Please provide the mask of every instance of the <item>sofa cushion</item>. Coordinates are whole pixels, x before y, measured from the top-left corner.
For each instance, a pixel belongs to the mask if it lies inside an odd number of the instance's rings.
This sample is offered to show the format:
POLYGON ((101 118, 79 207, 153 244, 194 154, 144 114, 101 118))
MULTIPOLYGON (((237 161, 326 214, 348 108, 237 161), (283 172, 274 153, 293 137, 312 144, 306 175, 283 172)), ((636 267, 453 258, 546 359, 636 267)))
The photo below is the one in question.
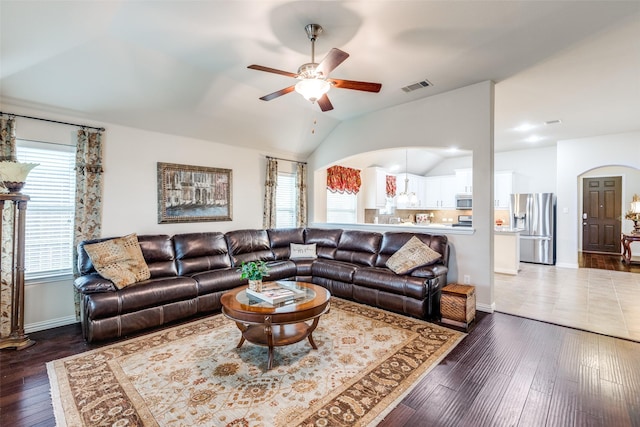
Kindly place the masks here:
POLYGON ((423 299, 427 296, 428 292, 425 278, 406 275, 399 276, 387 268, 373 267, 361 267, 355 273, 353 279, 353 284, 365 287, 418 299, 423 299))
POLYGON ((173 302, 197 297, 197 285, 195 280, 187 277, 174 277, 168 278, 153 279, 128 286, 116 292, 105 292, 86 295, 85 308, 88 318, 93 319, 108 317, 136 311, 149 307, 159 306, 173 302))
POLYGON ((441 254, 433 250, 427 245, 415 237, 413 237, 387 260, 386 264, 391 270, 397 274, 405 274, 419 267, 435 263, 439 259, 441 258, 441 254))
POLYGON ((146 280, 150 278, 150 271, 144 259, 136 234, 133 234, 96 243, 85 245, 84 249, 87 253, 94 267, 101 276, 113 282, 119 290, 134 283, 146 280))
POLYGON ((381 246, 377 258, 375 266, 380 267, 386 267, 387 260, 412 238, 415 237, 437 252, 442 254, 442 258, 435 263, 442 264, 446 266, 448 262, 448 240, 446 235, 435 235, 419 233, 401 232, 386 232, 383 236, 381 246))
POLYGON ((191 276, 197 283, 199 296, 210 294, 215 292, 226 291, 246 284, 248 280, 240 278, 240 274, 235 267, 230 268, 213 270, 194 274, 191 276))
POLYGON ((267 261, 274 260, 275 258, 270 246, 269 236, 266 230, 238 230, 225 233, 225 236, 233 266, 239 266, 243 262, 247 262, 260 260, 267 261))
POLYGON ((224 234, 220 232, 206 232, 202 233, 195 233, 179 234, 172 237, 176 255, 178 275, 190 275, 194 273, 216 269, 227 268, 231 267, 231 260, 228 253, 226 240, 224 234))
POLYGON ((285 259, 289 259, 290 255, 290 243, 300 244, 304 244, 304 228, 290 228, 288 229, 271 229, 267 230, 268 235, 270 242, 271 249, 276 260, 285 259))
POLYGON ((306 245, 302 244, 290 243, 290 259, 294 260, 295 259, 313 259, 317 258, 317 247, 315 243, 306 245))
POLYGON ((351 230, 346 230, 342 232, 335 255, 336 260, 365 265, 369 266, 373 266, 376 260, 382 238, 382 234, 374 232, 351 230))
POLYGON ((305 230, 305 244, 311 244, 315 243, 317 247, 317 252, 318 258, 334 259, 335 253, 337 249, 341 234, 342 234, 342 230, 338 229, 314 229, 310 228, 305 230))
POLYGON ((358 267, 351 263, 326 259, 321 259, 319 258, 313 262, 311 269, 313 276, 346 283, 351 283, 355 272, 358 267))

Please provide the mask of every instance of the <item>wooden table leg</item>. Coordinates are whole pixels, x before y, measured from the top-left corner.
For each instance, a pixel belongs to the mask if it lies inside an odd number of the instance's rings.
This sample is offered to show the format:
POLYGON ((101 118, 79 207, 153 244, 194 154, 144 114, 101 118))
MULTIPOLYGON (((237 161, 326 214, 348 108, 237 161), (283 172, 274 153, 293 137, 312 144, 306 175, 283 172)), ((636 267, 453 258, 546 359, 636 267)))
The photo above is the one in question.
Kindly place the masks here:
POLYGON ((266 316, 265 319, 264 331, 267 338, 268 350, 268 361, 267 370, 271 370, 273 363, 273 350, 274 346, 272 329, 271 320, 271 316, 266 316))
POLYGON ((621 241, 622 241, 623 249, 623 259, 622 261, 628 264, 630 264, 631 260, 631 251, 630 244, 631 242, 628 238, 627 240, 623 234, 621 241))

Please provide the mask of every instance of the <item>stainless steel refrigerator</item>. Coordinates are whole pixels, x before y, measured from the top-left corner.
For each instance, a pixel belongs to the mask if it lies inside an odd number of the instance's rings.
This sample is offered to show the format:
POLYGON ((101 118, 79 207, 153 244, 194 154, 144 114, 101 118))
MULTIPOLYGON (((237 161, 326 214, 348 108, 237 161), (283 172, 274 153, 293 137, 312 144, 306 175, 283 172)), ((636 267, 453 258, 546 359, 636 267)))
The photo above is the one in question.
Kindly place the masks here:
POLYGON ((520 236, 520 261, 525 262, 555 265, 555 198, 553 193, 530 193, 528 194, 511 194, 510 215, 512 227, 522 229, 520 236))

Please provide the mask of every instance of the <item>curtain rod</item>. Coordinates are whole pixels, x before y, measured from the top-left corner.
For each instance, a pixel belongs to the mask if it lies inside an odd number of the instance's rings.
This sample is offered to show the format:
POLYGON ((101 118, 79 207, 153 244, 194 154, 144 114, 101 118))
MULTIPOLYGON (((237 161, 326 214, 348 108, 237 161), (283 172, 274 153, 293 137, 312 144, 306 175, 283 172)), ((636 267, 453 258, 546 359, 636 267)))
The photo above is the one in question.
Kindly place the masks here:
POLYGON ((294 160, 287 159, 275 157, 270 156, 266 156, 266 158, 271 159, 280 160, 295 163, 307 164, 307 162, 302 162, 294 160))
POLYGON ((97 127, 78 124, 47 119, 35 117, 3 112, 0 111, 0 115, 6 115, 15 117, 19 117, 29 119, 42 121, 54 123, 67 125, 77 127, 90 129, 94 129, 101 132, 105 131, 106 129, 102 127, 97 127))

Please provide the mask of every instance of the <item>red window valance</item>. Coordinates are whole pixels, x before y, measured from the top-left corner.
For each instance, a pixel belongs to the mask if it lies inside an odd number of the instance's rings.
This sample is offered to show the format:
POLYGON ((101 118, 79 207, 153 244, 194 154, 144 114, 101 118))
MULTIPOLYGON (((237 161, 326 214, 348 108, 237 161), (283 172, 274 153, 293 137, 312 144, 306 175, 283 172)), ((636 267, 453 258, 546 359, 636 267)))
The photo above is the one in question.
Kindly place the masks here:
POLYGON ((360 170, 341 166, 334 166, 327 169, 327 187, 331 192, 358 194, 361 184, 360 170))
POLYGON ((392 175, 386 175, 386 196, 389 197, 395 197, 396 195, 397 188, 396 181, 396 177, 392 175))

